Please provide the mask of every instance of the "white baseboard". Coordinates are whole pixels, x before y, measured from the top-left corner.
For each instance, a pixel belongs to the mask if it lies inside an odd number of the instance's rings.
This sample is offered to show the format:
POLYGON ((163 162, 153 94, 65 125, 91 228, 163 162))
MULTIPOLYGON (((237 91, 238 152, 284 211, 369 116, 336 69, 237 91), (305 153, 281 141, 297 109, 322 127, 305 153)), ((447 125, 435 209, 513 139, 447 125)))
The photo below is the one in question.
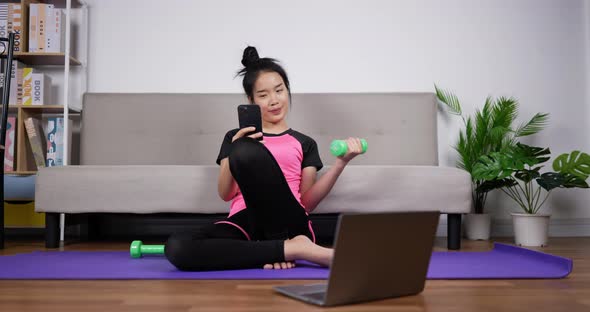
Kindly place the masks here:
MULTIPOLYGON (((590 236, 590 218, 568 219, 557 219, 551 218, 549 226, 549 237, 585 237, 590 236)), ((492 224, 491 237, 510 237, 514 236, 512 221, 511 219, 493 219, 492 224)), ((447 237, 447 223, 446 218, 440 221, 437 230, 436 235, 442 237, 447 237)))

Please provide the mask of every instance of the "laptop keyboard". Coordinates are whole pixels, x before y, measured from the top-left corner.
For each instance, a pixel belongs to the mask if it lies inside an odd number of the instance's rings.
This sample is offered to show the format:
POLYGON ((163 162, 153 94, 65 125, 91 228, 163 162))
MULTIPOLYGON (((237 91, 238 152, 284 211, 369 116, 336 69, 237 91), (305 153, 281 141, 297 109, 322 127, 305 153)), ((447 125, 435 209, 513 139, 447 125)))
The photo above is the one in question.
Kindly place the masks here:
POLYGON ((306 295, 320 292, 324 293, 327 289, 327 284, 312 284, 310 285, 301 285, 293 286, 292 290, 297 293, 302 295, 306 295))
POLYGON ((324 291, 319 291, 321 292, 309 293, 302 294, 303 297, 305 297, 313 299, 317 301, 323 301, 325 297, 326 292, 324 291))

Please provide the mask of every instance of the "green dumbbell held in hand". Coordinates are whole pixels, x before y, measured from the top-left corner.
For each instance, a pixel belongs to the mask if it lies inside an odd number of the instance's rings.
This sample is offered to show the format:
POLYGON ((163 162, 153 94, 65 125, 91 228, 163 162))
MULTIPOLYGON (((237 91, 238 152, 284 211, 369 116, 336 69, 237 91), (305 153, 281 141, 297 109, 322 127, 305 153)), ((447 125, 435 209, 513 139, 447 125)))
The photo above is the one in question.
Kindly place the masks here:
MULTIPOLYGON (((343 156, 347 151, 347 145, 346 141, 342 140, 333 140, 330 146, 330 150, 333 155, 337 157, 343 156)), ((366 152, 368 147, 367 141, 365 139, 361 139, 362 150, 362 154, 366 152)))
POLYGON ((157 255, 163 255, 164 253, 165 245, 143 245, 142 241, 136 240, 131 243, 130 250, 130 254, 132 258, 140 258, 144 255, 148 254, 157 255))

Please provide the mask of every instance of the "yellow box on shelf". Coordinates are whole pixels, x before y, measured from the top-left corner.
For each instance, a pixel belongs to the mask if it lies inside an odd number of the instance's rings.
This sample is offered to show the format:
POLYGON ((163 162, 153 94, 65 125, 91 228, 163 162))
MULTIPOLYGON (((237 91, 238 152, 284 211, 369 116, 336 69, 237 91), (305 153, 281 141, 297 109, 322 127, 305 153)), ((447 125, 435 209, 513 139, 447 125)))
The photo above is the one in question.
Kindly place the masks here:
POLYGON ((41 227, 45 227, 45 214, 35 212, 34 207, 34 202, 26 202, 20 203, 10 202, 5 202, 4 205, 5 210, 4 213, 5 223, 5 227, 22 228, 41 227))

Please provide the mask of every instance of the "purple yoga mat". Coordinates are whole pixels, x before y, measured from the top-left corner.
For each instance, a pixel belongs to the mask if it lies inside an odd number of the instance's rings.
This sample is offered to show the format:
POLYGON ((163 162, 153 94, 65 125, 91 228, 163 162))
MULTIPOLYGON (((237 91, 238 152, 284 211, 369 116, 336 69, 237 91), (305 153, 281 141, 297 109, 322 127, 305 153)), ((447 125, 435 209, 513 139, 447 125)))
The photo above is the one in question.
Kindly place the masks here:
MULTIPOLYGON (((29 253, 6 256, 0 256, 0 279, 75 279, 79 280, 94 279, 258 279, 327 279, 329 272, 327 268, 322 268, 306 262, 298 262, 297 268, 285 270, 272 270, 254 269, 200 272, 183 272, 176 269, 162 256, 150 256, 139 259, 131 259, 128 252, 120 251, 101 251, 89 252, 81 251, 49 252, 37 251, 29 253)), ((564 278, 572 272, 573 260, 506 244, 494 243, 494 250, 483 252, 433 252, 428 272, 427 279, 535 279, 564 278)))

